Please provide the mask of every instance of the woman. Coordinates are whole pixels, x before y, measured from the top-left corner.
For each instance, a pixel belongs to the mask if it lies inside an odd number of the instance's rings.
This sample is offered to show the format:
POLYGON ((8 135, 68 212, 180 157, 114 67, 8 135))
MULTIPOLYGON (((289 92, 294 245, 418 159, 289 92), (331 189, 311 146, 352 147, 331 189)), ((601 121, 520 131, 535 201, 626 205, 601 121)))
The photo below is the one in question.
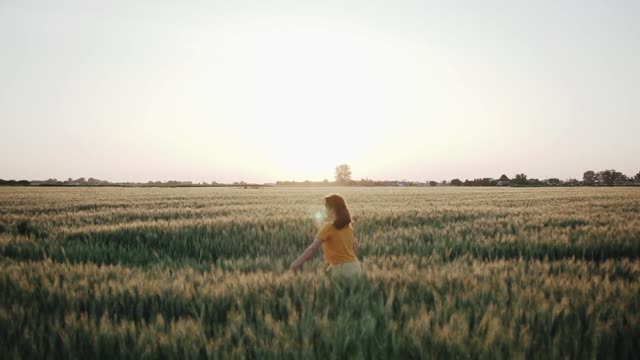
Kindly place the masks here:
POLYGON ((344 199, 339 194, 332 194, 324 197, 324 202, 327 212, 327 216, 331 221, 323 225, 320 229, 314 241, 291 265, 290 269, 294 271, 299 269, 305 261, 312 257, 320 246, 322 246, 325 260, 329 265, 327 271, 332 275, 343 275, 351 277, 363 274, 361 265, 355 253, 356 247, 350 215, 344 199))

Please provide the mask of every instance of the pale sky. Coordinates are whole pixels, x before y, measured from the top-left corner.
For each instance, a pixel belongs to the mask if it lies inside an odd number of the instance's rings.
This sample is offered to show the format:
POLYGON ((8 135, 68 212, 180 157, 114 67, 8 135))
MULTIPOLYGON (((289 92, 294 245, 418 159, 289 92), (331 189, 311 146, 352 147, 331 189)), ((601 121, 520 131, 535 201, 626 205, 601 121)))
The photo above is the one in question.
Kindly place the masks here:
POLYGON ((523 171, 531 177, 581 178, 583 171, 615 168, 630 176, 640 172, 640 1, 276 1, 52 1, 0 0, 0 179, 32 179, 93 177, 115 181, 184 180, 221 182, 332 179, 336 164, 351 164, 354 178, 425 180, 509 176, 523 171))

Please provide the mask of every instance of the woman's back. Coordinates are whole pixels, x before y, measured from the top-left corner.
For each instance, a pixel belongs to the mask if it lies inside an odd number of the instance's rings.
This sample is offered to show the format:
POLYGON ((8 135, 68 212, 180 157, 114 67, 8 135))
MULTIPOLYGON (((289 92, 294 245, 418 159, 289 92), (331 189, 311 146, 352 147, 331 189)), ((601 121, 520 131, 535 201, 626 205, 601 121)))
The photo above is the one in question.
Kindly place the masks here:
POLYGON ((333 223, 327 223, 322 226, 317 235, 317 238, 322 241, 322 246, 325 259, 328 264, 335 264, 351 262, 358 260, 355 254, 354 247, 354 235, 352 226, 350 224, 338 230, 333 223))

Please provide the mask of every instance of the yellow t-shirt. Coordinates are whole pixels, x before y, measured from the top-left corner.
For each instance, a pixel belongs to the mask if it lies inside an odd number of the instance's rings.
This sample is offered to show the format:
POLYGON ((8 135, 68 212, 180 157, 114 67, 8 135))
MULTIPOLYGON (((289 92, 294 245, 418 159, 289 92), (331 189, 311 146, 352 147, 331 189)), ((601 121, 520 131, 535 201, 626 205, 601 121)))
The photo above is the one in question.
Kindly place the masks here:
POLYGON ((320 229, 316 237, 322 241, 322 246, 325 259, 327 263, 332 264, 351 262, 357 260, 353 247, 354 241, 353 229, 351 225, 346 226, 341 229, 337 229, 332 223, 326 223, 320 229))

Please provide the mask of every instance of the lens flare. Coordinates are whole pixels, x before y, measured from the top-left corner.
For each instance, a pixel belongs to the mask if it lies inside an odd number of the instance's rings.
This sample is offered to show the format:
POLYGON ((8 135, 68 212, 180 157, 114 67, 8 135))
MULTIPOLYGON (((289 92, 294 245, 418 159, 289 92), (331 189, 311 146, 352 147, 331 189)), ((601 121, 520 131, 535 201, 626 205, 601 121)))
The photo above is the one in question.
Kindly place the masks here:
POLYGON ((326 215, 324 211, 320 210, 317 210, 313 216, 313 222, 317 229, 321 227, 326 215))

